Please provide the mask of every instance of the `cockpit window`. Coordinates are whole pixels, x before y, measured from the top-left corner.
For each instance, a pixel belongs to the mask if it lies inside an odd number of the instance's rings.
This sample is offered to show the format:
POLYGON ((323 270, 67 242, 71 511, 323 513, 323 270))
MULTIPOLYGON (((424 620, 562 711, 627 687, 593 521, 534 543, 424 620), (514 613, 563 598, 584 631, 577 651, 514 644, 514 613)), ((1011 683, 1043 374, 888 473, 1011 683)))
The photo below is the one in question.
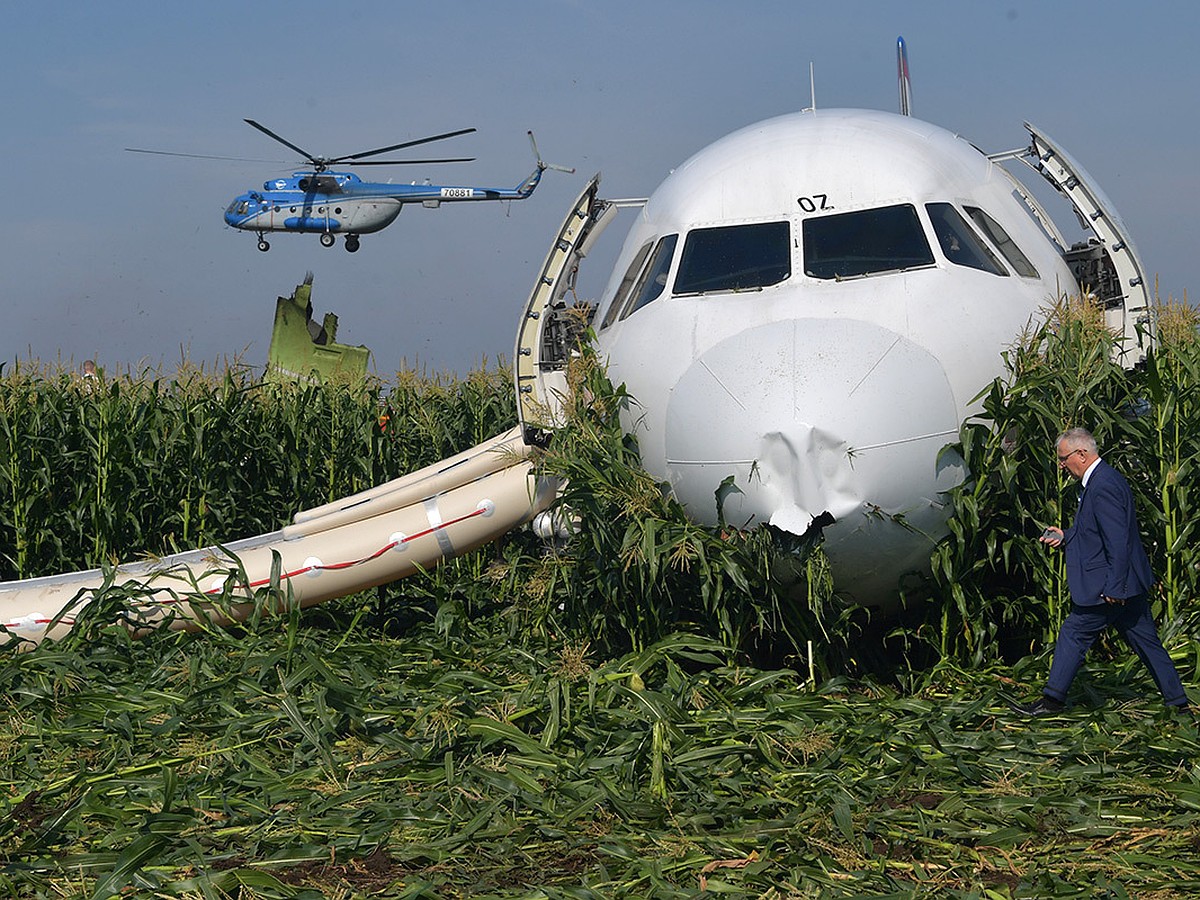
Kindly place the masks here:
POLYGON ((1019 276, 1030 278, 1038 278, 1039 274, 1035 267, 1000 225, 982 209, 965 205, 965 211, 988 239, 993 243, 1007 260, 1019 276))
POLYGON ((646 267, 638 281, 625 310, 621 314, 622 320, 660 296, 664 290, 674 254, 678 235, 672 234, 664 237, 659 241, 650 264, 646 267))
POLYGON ((950 203, 928 203, 926 207, 939 242, 946 257, 951 263, 1007 277, 1008 273, 996 256, 978 236, 958 211, 950 203))
POLYGON ((675 295, 755 289, 775 284, 788 278, 791 273, 790 228, 787 221, 695 229, 687 235, 673 289, 675 295))
POLYGON ((616 320, 618 312, 624 304, 633 285, 644 264, 653 245, 653 241, 648 241, 638 250, 617 289, 614 295, 612 302, 607 310, 600 326, 602 330, 610 326, 616 320))
POLYGON ((901 270, 933 265, 934 258, 914 207, 911 203, 811 218, 803 220, 804 266, 807 275, 820 279, 834 279, 901 270))

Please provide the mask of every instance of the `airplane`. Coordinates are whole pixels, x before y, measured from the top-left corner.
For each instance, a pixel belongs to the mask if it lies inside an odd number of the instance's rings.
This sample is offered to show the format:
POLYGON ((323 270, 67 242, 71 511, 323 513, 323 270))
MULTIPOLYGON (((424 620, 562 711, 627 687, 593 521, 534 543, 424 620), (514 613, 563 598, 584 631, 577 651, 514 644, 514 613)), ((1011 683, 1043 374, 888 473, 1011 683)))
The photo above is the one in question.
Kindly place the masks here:
MULTIPOLYGON (((1147 285, 1136 249, 1115 209, 1085 170, 1041 129, 1026 123, 1030 143, 1018 150, 988 154, 949 130, 913 118, 904 38, 897 43, 901 113, 813 107, 750 125, 704 148, 676 168, 647 199, 614 203, 598 198, 596 176, 567 220, 528 305, 513 357, 520 416, 531 441, 546 438, 555 426, 555 397, 566 393, 567 339, 545 347, 546 337, 578 333, 562 300, 579 264, 621 205, 639 210, 590 320, 596 347, 614 385, 623 383, 637 404, 626 420, 648 472, 669 486, 697 522, 750 528, 765 524, 799 535, 821 534, 839 593, 865 606, 893 607, 901 587, 928 572, 931 549, 948 531, 948 491, 968 477, 960 456, 948 451, 965 419, 980 410, 976 394, 1003 372, 1001 353, 1059 297, 1090 291, 1104 307, 1107 322, 1122 338, 1122 363, 1134 366, 1152 342, 1147 285), (1045 178, 1074 205, 1087 239, 1069 243, 1030 190, 1004 164, 1018 161, 1045 178)), ((543 516, 542 532, 556 526, 543 516)))
MULTIPOLYGON (((250 118, 243 121, 302 156, 312 170, 294 171, 291 176, 265 181, 261 190, 250 190, 234 198, 223 213, 226 224, 258 235, 257 248, 264 253, 271 248, 264 235, 271 232, 319 234, 322 246, 333 247, 337 234, 345 235, 344 248, 352 254, 360 249, 360 235, 378 232, 395 221, 405 204, 416 203, 435 209, 443 203, 526 199, 534 193, 546 168, 573 174, 574 169, 542 161, 532 131, 527 132, 536 160, 535 170, 514 188, 362 181, 356 173, 331 170, 331 166, 352 166, 468 162, 474 158, 454 158, 411 160, 379 160, 366 158, 471 133, 477 129, 466 128, 339 157, 317 157, 250 118)), ((127 151, 206 158, 231 159, 133 148, 127 151)))

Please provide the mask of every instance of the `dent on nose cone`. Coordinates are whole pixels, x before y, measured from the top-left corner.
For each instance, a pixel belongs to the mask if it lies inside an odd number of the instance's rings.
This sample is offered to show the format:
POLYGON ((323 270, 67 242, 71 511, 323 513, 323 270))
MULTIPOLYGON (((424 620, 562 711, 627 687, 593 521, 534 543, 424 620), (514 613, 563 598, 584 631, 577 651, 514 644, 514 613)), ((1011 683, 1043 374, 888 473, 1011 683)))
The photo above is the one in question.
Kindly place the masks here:
POLYGON ((825 529, 827 552, 853 593, 866 596, 890 589, 906 567, 923 568, 933 539, 943 534, 945 514, 938 495, 961 480, 961 466, 937 461, 939 450, 957 434, 958 412, 951 389, 939 361, 918 345, 882 327, 859 321, 809 319, 763 325, 732 336, 700 355, 676 384, 668 404, 665 433, 667 475, 679 497, 699 519, 716 520, 715 489, 731 474, 737 489, 724 497, 724 520, 735 525, 768 523, 802 535, 818 516, 836 521, 825 529))

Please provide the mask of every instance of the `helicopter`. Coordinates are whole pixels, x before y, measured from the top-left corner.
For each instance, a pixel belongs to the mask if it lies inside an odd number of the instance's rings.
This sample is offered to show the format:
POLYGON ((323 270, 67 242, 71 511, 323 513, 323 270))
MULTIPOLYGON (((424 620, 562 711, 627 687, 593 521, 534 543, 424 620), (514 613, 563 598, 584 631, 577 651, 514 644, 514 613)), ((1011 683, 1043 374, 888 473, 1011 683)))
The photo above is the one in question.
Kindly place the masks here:
MULTIPOLYGON (((543 162, 532 131, 527 132, 536 162, 533 172, 513 188, 364 181, 354 172, 334 171, 331 166, 430 164, 474 161, 472 157, 402 160, 366 159, 378 155, 476 132, 476 128, 466 128, 338 157, 315 156, 251 118, 244 122, 301 155, 312 169, 264 182, 262 190, 250 190, 234 198, 223 212, 226 224, 258 235, 258 249, 264 253, 271 248, 265 236, 268 232, 319 233, 321 245, 332 248, 338 234, 345 234, 344 248, 352 254, 360 249, 360 235, 381 231, 397 218, 405 204, 418 202, 429 208, 438 208, 442 203, 500 200, 524 200, 533 194, 546 168, 571 174, 575 169, 543 162)), ((126 147, 131 152, 223 159, 232 157, 214 157, 126 147)))

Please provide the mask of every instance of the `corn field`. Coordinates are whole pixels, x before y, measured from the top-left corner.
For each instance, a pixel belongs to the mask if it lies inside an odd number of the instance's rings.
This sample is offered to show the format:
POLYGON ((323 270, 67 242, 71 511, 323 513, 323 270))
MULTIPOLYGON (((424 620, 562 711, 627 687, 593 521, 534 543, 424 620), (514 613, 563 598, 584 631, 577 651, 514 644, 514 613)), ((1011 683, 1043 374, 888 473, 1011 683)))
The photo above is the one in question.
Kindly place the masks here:
POLYGON ((187 368, 169 379, 152 372, 96 380, 24 366, 0 374, 0 578, 7 580, 100 566, 122 556, 155 555, 272 531, 286 523, 297 510, 326 503, 442 459, 510 426, 516 415, 506 377, 498 371, 479 371, 460 381, 400 373, 391 387, 376 382, 298 386, 259 381, 236 365, 216 374, 187 368))
MULTIPOLYGON (((521 531, 424 575, 307 611, 257 615, 237 627, 134 638, 115 622, 126 595, 114 584, 63 642, 0 656, 0 895, 13 897, 394 898, 848 898, 1193 898, 1200 890, 1200 736, 1194 723, 1165 714, 1141 665, 1124 647, 1099 646, 1062 715, 1027 723, 1007 709, 1040 689, 1066 596, 1061 561, 1035 542, 1042 525, 1064 523, 1073 507, 1050 444, 1067 425, 1091 427, 1105 457, 1129 476, 1161 588, 1155 603, 1165 640, 1189 686, 1197 682, 1193 477, 1200 350, 1193 313, 1175 304, 1159 310, 1159 350, 1133 373, 1111 364, 1111 338, 1085 302, 1061 303, 1006 353, 1007 374, 981 389, 982 413, 963 424, 958 447, 974 476, 953 495, 952 535, 935 550, 931 576, 891 622, 839 605, 819 547, 772 532, 698 528, 642 469, 618 414, 631 402, 585 352, 572 376, 582 398, 537 464, 569 483, 562 501, 577 523, 574 538, 550 547, 521 531)), ((48 574, 273 530, 297 510, 365 488, 478 443, 515 421, 508 375, 485 370, 456 381, 401 373, 390 385, 265 386, 241 370, 81 379, 28 365, 0 373, 0 546, 6 578, 48 574)))
MULTIPOLYGON (((1200 435, 1200 346, 1195 309, 1179 303, 1158 308, 1158 347, 1145 365, 1129 373, 1113 361, 1114 338, 1104 327, 1100 311, 1084 301, 1063 301, 1050 311, 1045 324, 1023 336, 1006 354, 1009 377, 998 379, 982 393, 983 413, 963 426, 958 447, 974 477, 955 492, 951 539, 940 544, 933 558, 937 597, 936 617, 925 622, 924 635, 941 656, 981 663, 999 642, 1022 654, 1051 640, 1069 605, 1063 554, 1047 554, 1035 539, 1045 525, 1068 526, 1075 506, 1078 485, 1055 464, 1053 437, 1068 427, 1083 426, 1095 433, 1102 455, 1125 475, 1133 488, 1144 539, 1159 581, 1154 606, 1170 630, 1195 635, 1198 609, 1196 595, 1200 558, 1193 539, 1200 498, 1194 492, 1200 448, 1190 435, 1200 435)), ((1195 642, 1187 641, 1187 664, 1194 679, 1200 672, 1195 642)))

